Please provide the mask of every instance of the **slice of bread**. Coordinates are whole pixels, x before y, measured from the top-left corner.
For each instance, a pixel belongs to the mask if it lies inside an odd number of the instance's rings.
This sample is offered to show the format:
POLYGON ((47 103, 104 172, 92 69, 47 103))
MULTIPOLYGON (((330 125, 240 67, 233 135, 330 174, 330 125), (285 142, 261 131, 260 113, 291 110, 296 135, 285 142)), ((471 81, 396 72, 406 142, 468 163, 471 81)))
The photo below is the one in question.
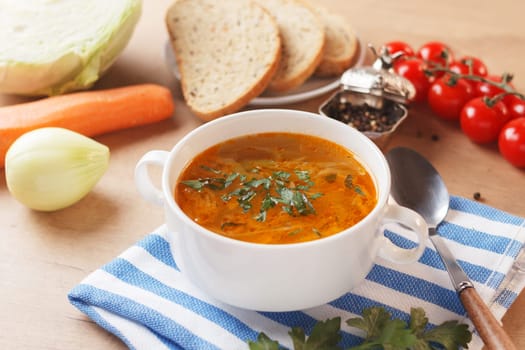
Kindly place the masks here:
POLYGON ((250 0, 177 0, 167 11, 165 20, 181 77, 182 91, 187 104, 194 113, 204 120, 210 120, 237 111, 266 89, 279 65, 281 53, 281 44, 278 26, 272 16, 260 6, 250 0))
POLYGON ((278 23, 282 42, 282 55, 278 70, 269 86, 269 90, 279 92, 290 90, 300 85, 310 77, 314 72, 316 68, 321 61, 325 39, 324 29, 322 24, 309 5, 302 1, 298 0, 256 0, 259 4, 267 9, 274 17, 278 23))
POLYGON ((326 42, 322 59, 315 72, 316 76, 324 77, 337 76, 341 74, 352 65, 359 52, 359 47, 356 35, 348 20, 337 14, 331 12, 320 4, 310 1, 309 3, 317 14, 324 26, 326 38, 326 42))

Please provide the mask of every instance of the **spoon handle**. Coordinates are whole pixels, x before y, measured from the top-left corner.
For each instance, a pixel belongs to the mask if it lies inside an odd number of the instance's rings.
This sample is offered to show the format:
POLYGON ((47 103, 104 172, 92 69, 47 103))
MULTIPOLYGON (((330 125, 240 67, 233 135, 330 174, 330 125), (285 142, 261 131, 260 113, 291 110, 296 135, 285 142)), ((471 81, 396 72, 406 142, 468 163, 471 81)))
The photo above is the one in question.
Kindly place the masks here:
POLYGON ((517 349, 508 335, 501 325, 495 318, 474 288, 466 288, 459 292, 459 297, 470 318, 483 341, 489 350, 517 350, 517 349))

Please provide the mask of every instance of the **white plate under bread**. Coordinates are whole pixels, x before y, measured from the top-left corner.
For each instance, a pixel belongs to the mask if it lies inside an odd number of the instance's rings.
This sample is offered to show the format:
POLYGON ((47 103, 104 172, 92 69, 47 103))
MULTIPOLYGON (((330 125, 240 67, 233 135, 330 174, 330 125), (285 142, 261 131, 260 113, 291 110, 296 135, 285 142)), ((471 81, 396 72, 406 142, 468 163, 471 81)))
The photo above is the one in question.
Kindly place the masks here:
MULTIPOLYGON (((253 106, 272 106, 289 104, 299 102, 320 96, 334 90, 338 87, 340 82, 339 77, 335 78, 322 78, 313 76, 300 86, 292 90, 280 93, 266 91, 259 96, 251 100, 249 104, 253 106)), ((164 48, 164 57, 169 69, 176 78, 180 81, 180 74, 178 70, 174 53, 168 40, 164 48)), ((362 66, 366 58, 366 49, 358 39, 359 52, 356 60, 352 68, 362 66)))

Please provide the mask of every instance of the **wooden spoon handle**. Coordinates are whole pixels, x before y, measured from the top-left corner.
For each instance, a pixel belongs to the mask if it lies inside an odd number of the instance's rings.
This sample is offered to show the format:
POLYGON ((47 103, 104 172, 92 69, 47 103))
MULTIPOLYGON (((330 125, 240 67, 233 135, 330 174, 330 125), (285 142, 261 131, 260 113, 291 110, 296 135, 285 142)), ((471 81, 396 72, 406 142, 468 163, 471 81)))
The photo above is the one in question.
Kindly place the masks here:
POLYGON ((466 288, 459 293, 459 296, 461 301, 475 327, 483 341, 489 350, 517 350, 517 349, 508 335, 501 325, 495 318, 474 288, 466 288))

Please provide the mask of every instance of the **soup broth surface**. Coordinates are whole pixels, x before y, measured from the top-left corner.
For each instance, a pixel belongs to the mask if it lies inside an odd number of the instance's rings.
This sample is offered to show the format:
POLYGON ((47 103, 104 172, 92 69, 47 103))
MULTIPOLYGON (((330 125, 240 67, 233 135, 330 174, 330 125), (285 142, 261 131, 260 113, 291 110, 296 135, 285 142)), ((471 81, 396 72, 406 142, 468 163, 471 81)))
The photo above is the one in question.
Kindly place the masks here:
POLYGON ((209 148, 194 158, 185 169, 178 180, 174 190, 174 198, 183 211, 198 224, 214 232, 234 239, 251 242, 269 244, 295 243, 314 240, 335 234, 359 222, 373 209, 378 201, 374 182, 369 173, 350 151, 330 141, 308 135, 289 133, 261 133, 232 139, 209 148))

